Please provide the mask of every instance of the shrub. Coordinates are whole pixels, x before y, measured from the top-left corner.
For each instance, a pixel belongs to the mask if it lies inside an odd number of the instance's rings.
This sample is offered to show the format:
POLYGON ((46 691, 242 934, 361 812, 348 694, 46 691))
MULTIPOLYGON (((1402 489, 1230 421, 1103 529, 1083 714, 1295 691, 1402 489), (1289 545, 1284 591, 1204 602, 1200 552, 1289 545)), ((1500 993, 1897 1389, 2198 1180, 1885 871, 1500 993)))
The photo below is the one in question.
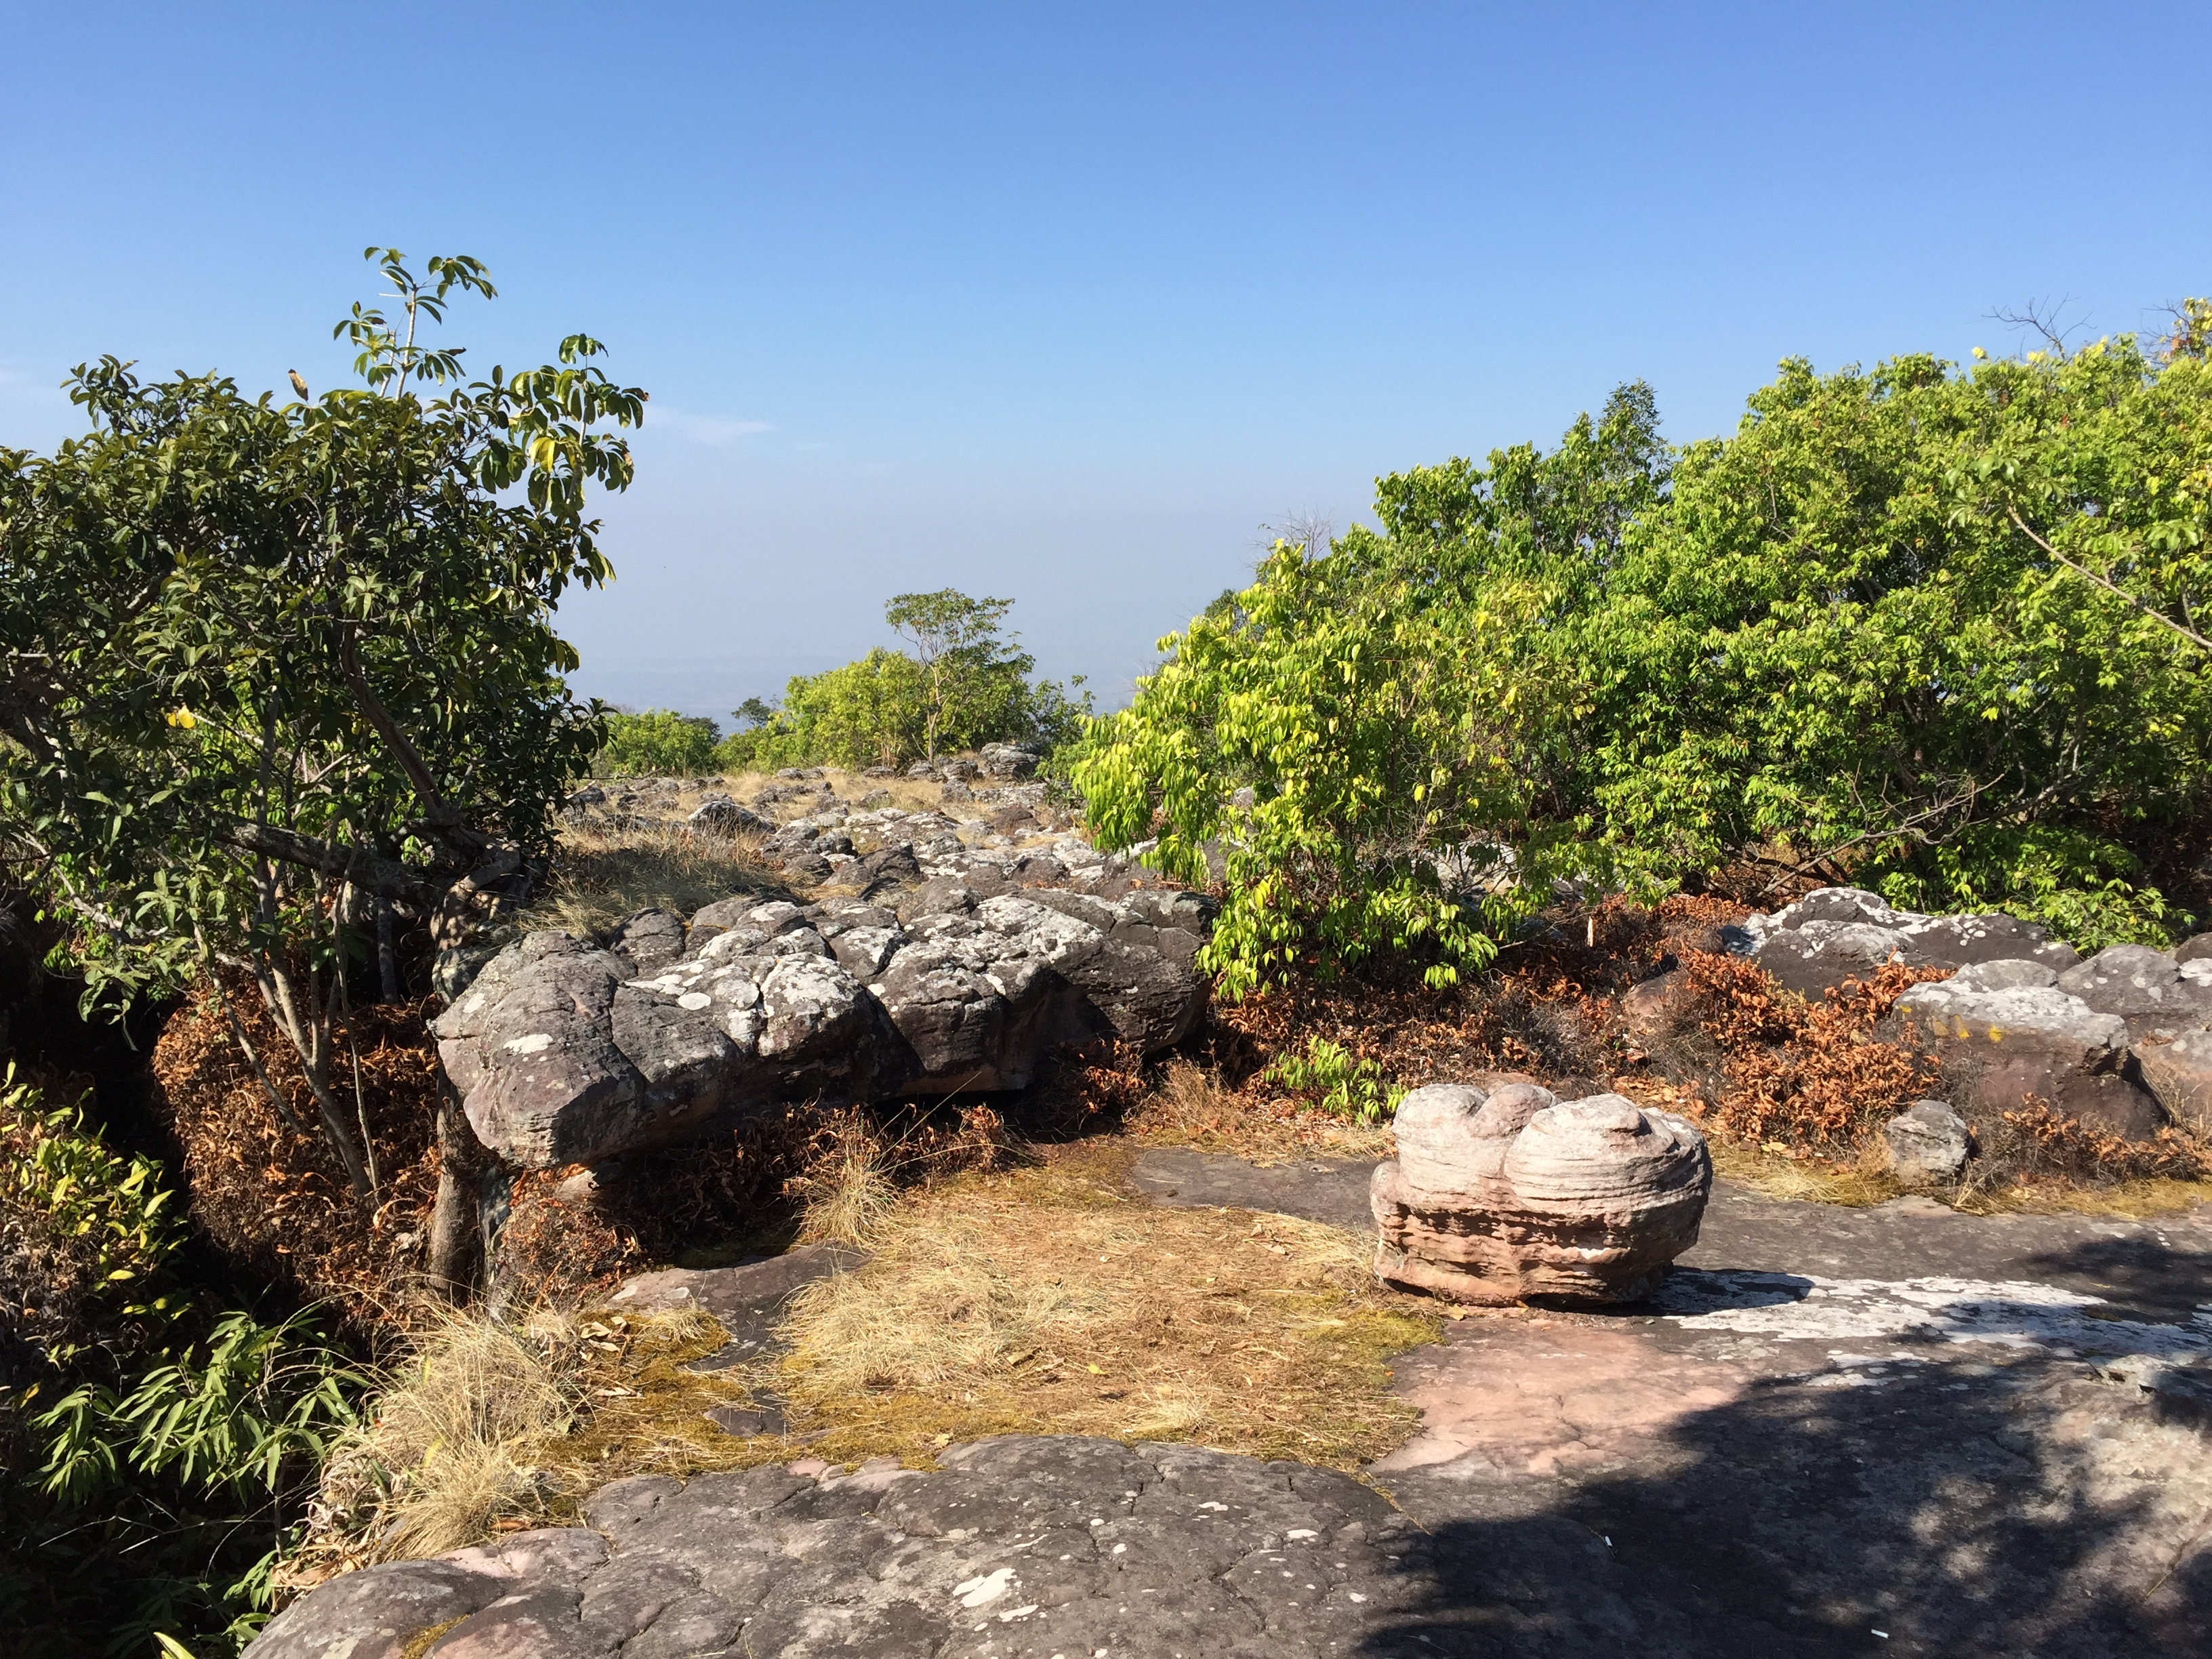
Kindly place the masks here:
POLYGON ((0 1099, 0 1267, 6 1283, 0 1412, 0 1622, 15 1655, 139 1652, 162 1636, 202 1655, 236 1651, 267 1614, 272 1573, 331 1438, 352 1420, 350 1397, 361 1381, 303 1314, 270 1323, 246 1310, 214 1307, 185 1292, 170 1272, 184 1237, 154 1163, 112 1151, 75 1110, 52 1110, 9 1074, 0 1099))
POLYGON ((1322 1036, 1310 1036, 1303 1052, 1281 1054, 1265 1071, 1266 1079, 1324 1110, 1370 1123, 1395 1111, 1407 1091, 1385 1086, 1378 1063, 1353 1056, 1349 1051, 1322 1036))
POLYGON ((594 758, 592 770, 605 775, 696 775, 714 771, 718 763, 719 726, 711 718, 683 715, 669 710, 656 709, 634 714, 615 713, 605 716, 605 739, 594 758))
POLYGON ((2160 942, 2186 921, 2160 884, 2188 874, 2212 758, 2212 642, 2196 621, 2212 591, 2212 372, 2193 324, 2155 361, 2127 339, 1959 370, 1923 356, 1820 377, 1800 360, 1754 394, 1736 434, 1668 452, 1647 388, 1625 387, 1547 454, 1525 447, 1382 479, 1374 530, 1356 528, 1322 552, 1280 544, 1255 581, 1161 643, 1168 656, 1125 711, 1093 726, 1075 775, 1101 838, 1185 879, 1203 879, 1211 848, 1227 861, 1225 908, 1206 960, 1230 994, 1387 951, 1416 953, 1438 982, 1486 961, 1497 934, 1569 884, 1620 885, 1647 899, 1733 865, 1869 886, 1920 909, 1997 908, 2048 923, 2087 947, 2130 938, 2160 942))
POLYGON ((790 679, 780 709, 750 705, 739 714, 750 726, 725 739, 716 754, 725 771, 826 763, 857 769, 875 765, 890 766, 993 742, 1031 743, 1048 750, 1077 738, 1090 711, 1089 696, 1055 681, 1030 681, 1036 660, 998 631, 1011 600, 974 599, 949 588, 935 593, 897 595, 886 607, 887 619, 915 642, 915 654, 879 648, 842 667, 790 679))

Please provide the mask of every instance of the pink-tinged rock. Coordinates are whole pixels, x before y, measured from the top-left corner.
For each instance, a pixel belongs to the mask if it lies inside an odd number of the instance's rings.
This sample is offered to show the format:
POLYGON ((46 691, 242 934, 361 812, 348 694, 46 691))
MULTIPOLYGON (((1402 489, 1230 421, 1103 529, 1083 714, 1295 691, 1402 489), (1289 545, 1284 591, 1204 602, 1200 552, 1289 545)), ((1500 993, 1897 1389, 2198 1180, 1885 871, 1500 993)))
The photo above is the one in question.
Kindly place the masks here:
POLYGON ((1512 1085, 1494 1091, 1462 1085, 1431 1086, 1407 1096, 1395 1119, 1400 1158, 1377 1167, 1370 1195, 1379 1232, 1376 1272, 1388 1281, 1474 1304, 1500 1304, 1539 1296, 1605 1302, 1637 1301, 1656 1287, 1673 1260, 1694 1244, 1711 1181, 1711 1162, 1700 1134, 1688 1121, 1609 1093, 1563 1103, 1534 1085, 1512 1085))

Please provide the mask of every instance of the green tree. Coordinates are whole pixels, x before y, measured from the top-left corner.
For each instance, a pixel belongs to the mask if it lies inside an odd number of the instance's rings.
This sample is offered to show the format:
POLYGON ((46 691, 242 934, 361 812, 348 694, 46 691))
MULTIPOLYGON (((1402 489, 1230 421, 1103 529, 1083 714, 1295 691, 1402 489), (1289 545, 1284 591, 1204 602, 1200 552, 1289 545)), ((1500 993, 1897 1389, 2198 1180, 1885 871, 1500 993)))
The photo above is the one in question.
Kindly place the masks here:
MULTIPOLYGON (((562 678, 578 660, 550 622, 565 590, 608 576, 585 505, 590 487, 626 488, 632 460, 616 429, 642 420, 644 393, 615 386, 591 362, 602 347, 581 334, 562 341, 557 364, 458 385, 461 352, 418 343, 454 290, 492 291, 475 261, 436 258, 418 280, 393 250, 368 250, 405 305, 404 327, 358 306, 337 330, 357 343, 365 386, 281 405, 210 374, 144 384, 112 357, 77 371, 70 387, 92 428, 47 456, 0 451, 0 834, 12 863, 78 931, 74 946, 95 1001, 222 963, 249 978, 301 1058, 327 1142, 364 1198, 378 1182, 342 1088, 332 1038, 366 908, 381 902, 426 920, 441 943, 473 925, 532 850, 548 842, 553 811, 600 741, 596 710, 572 698, 562 678)), ((465 1193, 441 1188, 434 1259, 465 1232, 465 1193)))
POLYGON ((1430 981, 1443 984, 1491 959, 1498 932, 1527 910, 1553 874, 1581 871, 1590 859, 1577 676, 1559 672, 1548 642, 1616 561, 1628 524, 1664 496, 1667 460, 1648 388, 1622 387, 1597 423, 1583 418, 1549 456, 1526 446, 1383 479, 1377 490, 1381 532, 1357 527, 1321 553, 1279 541, 1253 586, 1221 600, 1161 646, 1168 659, 1139 685, 1130 708, 1096 723, 1073 774, 1103 843, 1156 842, 1147 860, 1186 881, 1206 880, 1209 847, 1225 860, 1224 907, 1202 960, 1232 996, 1284 978, 1306 962, 1328 972, 1385 950, 1423 951, 1430 981))
POLYGON ((948 588, 933 593, 897 595, 886 607, 887 620, 915 643, 915 655, 878 647, 852 664, 789 681, 779 710, 754 699, 737 713, 749 726, 725 741, 718 757, 727 769, 825 763, 848 767, 888 766, 993 742, 1028 742, 1049 749, 1078 738, 1091 706, 1079 675, 1068 684, 1030 678, 1036 661, 999 632, 1012 600, 975 600, 948 588))
POLYGON ((655 709, 635 714, 611 713, 604 717, 605 739, 593 763, 595 770, 612 775, 696 775, 713 770, 721 732, 711 718, 683 715, 669 710, 655 709))

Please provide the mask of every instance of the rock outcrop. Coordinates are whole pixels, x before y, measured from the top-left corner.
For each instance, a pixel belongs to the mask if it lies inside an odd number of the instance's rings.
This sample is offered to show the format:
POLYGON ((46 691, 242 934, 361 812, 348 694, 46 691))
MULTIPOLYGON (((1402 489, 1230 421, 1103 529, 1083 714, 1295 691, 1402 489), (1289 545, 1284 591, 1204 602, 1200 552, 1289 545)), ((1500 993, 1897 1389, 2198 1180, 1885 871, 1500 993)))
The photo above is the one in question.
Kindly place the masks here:
POLYGON ((1711 1166, 1702 1137, 1687 1121, 1607 1093, 1565 1103, 1533 1084, 1510 1084, 1492 1091, 1474 1085, 1431 1085, 1407 1095, 1395 1117, 1399 1158, 1376 1168, 1370 1191, 1380 1236, 1376 1270, 1385 1280, 1474 1304, 1499 1304, 1540 1296, 1600 1302, 1637 1301, 1656 1287, 1674 1258, 1694 1244, 1711 1182, 1711 1166))
POLYGON ((1025 848, 981 824, 969 835, 942 817, 884 812, 787 824, 769 843, 787 872, 817 887, 813 903, 735 897, 701 908, 689 922, 665 910, 643 911, 622 925, 605 949, 560 933, 533 933, 501 952, 434 1026, 442 1057, 480 1139, 507 1163, 533 1169, 592 1162, 687 1137, 719 1110, 816 1096, 860 1100, 1027 1087, 1054 1045, 1103 1036, 1153 1054, 1183 1039, 1201 1015, 1205 988, 1192 963, 1212 915, 1202 896, 1137 884, 1142 876, 1067 835, 1025 848))
POLYGON ((1405 1563, 1416 1527, 1376 1492, 1339 1473, 1188 1447, 1010 1436, 945 1449, 934 1470, 904 1469, 885 1458, 845 1474, 805 1462, 677 1480, 647 1475, 611 1483, 584 1503, 585 1527, 543 1529, 433 1560, 368 1567, 324 1584, 277 1616, 246 1650, 250 1659, 396 1659, 400 1653, 572 1659, 619 1651, 628 1658, 842 1654, 902 1659, 964 1653, 1166 1656, 1188 1650, 1309 1659, 1365 1650, 1435 1593, 1433 1580, 1405 1563))
POLYGON ((1954 969, 1989 961, 2028 960, 2062 972, 2079 962, 2078 952, 2038 926, 1999 915, 1929 915, 1897 909, 1872 891, 1846 887, 1823 888, 1771 915, 1756 915, 1724 933, 1731 950, 1753 959, 1787 988, 1813 997, 1849 977, 1863 976, 1887 962, 1954 969))
POLYGON ((2086 959, 2038 927, 2001 915, 1926 916, 1899 910, 1863 890, 1829 887, 1775 913, 1723 931, 1730 949, 1752 958, 1788 988, 1814 997, 1847 977, 1868 975, 1887 963, 1955 969, 1949 978, 1912 986, 1898 1001, 1893 1019, 1899 1036, 1907 1028, 1933 1053, 1957 1091, 1953 1099, 1990 1113, 2017 1109, 2032 1097, 2097 1131, 2142 1139, 2172 1120, 2200 1127, 2212 1121, 2212 1073, 2198 1057, 2212 1058, 2212 948, 2191 944, 2172 953, 2131 945, 2112 946, 2086 959))

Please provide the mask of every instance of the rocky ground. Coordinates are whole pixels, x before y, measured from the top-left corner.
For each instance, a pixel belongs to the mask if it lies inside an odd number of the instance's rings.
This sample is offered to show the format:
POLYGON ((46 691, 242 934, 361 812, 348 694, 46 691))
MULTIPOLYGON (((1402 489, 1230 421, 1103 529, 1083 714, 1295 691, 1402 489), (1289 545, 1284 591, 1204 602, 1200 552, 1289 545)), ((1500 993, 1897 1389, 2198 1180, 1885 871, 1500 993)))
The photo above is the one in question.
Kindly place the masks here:
MULTIPOLYGON (((335 1581, 284 1613, 251 1650, 258 1658, 608 1654, 969 1656, 1904 1654, 2091 1656, 2199 1652, 2212 1601, 2212 1211, 2147 1224, 2070 1216, 1964 1217, 1922 1198, 1861 1210, 1772 1200, 1722 1184, 1698 1245, 1650 1302, 1616 1312, 1473 1311, 1398 1365, 1396 1389, 1423 1414, 1418 1436, 1352 1480, 1334 1473, 1174 1446, 1023 1436, 946 1449, 933 1469, 792 1464, 733 1474, 624 1480, 590 1501, 585 1528, 546 1529, 436 1562, 372 1568, 335 1581)), ((1365 1226, 1366 1167, 1320 1159, 1267 1170, 1222 1156, 1161 1148, 1139 1158, 1133 1182, 1156 1204, 1240 1206, 1365 1226)), ((836 1263, 808 1262, 671 1276, 639 1286, 647 1298, 697 1297, 747 1342, 789 1283, 836 1263)))

